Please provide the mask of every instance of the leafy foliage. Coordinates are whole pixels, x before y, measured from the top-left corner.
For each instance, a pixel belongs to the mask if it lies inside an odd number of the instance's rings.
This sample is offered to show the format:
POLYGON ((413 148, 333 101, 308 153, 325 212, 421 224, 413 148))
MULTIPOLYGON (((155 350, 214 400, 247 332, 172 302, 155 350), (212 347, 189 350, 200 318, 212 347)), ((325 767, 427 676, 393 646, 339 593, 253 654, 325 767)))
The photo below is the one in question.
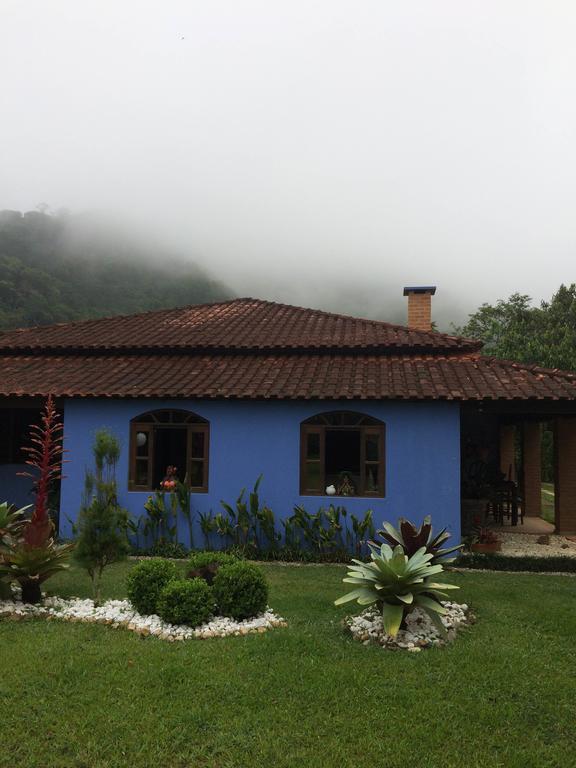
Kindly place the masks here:
POLYGON ((194 627, 205 623, 214 612, 214 598, 211 589, 205 581, 199 578, 194 579, 182 580, 178 579, 170 581, 160 592, 156 612, 162 619, 172 624, 184 624, 194 627))
POLYGON ((16 541, 20 537, 25 521, 24 515, 28 507, 18 509, 6 501, 0 504, 0 553, 16 541))
POLYGON ((140 563, 133 568, 128 575, 127 582, 127 594, 130 601, 141 615, 155 614, 159 597, 162 590, 170 581, 177 578, 177 570, 175 565, 172 561, 156 558, 140 563))
POLYGON ((246 619, 257 615, 266 609, 268 598, 268 585, 264 573, 254 564, 244 561, 240 561, 224 565, 219 568, 214 579, 213 586, 214 595, 219 613, 240 620, 246 619))
POLYGON ((451 536, 445 527, 438 535, 434 536, 430 516, 426 516, 418 529, 414 524, 404 518, 400 518, 398 530, 388 522, 384 522, 382 529, 377 531, 377 535, 392 547, 401 546, 405 555, 410 557, 423 547, 426 553, 432 554, 431 564, 435 565, 438 561, 445 565, 454 562, 455 557, 448 557, 453 553, 457 552, 462 549, 462 545, 446 548, 441 547, 451 536))
POLYGON ((213 301, 230 298, 229 291, 188 260, 176 260, 163 252, 160 264, 156 252, 122 233, 108 230, 100 222, 95 225, 84 217, 64 213, 53 215, 32 211, 22 214, 16 211, 0 211, 0 329, 37 325, 213 301))
POLYGON ((126 533, 128 516, 126 510, 122 509, 118 503, 115 470, 120 454, 120 444, 117 438, 106 429, 97 430, 93 449, 95 473, 87 472, 85 482, 85 498, 79 514, 77 527, 78 535, 73 558, 89 573, 93 588, 93 597, 96 603, 100 603, 100 588, 103 571, 109 565, 125 558, 129 549, 126 533))
POLYGON ((187 549, 182 543, 162 540, 152 546, 145 554, 156 557, 176 559, 185 559, 188 553, 187 549))
POLYGON ((515 293, 506 300, 499 300, 493 305, 485 303, 475 312, 470 315, 467 323, 456 329, 459 334, 484 341, 483 353, 528 364, 537 364, 545 367, 576 371, 576 284, 561 285, 549 302, 542 301, 540 306, 533 306, 530 296, 515 293))
POLYGON ((51 544, 38 547, 18 546, 4 553, 0 561, 0 578, 4 577, 11 581, 18 581, 22 588, 22 598, 23 602, 35 603, 41 600, 40 586, 53 575, 67 569, 69 556, 72 545, 57 546, 51 544))
POLYGON ((217 551, 216 552, 206 551, 195 552, 190 555, 188 562, 187 578, 201 578, 209 584, 212 584, 215 576, 221 566, 237 562, 239 558, 234 554, 217 551))
POLYGON ((382 612, 384 627, 389 636, 396 636, 407 612, 418 606, 424 609, 434 618, 446 612, 440 601, 440 597, 447 597, 446 590, 459 588, 451 585, 432 582, 430 578, 443 572, 442 563, 431 564, 434 555, 422 547, 409 557, 404 552, 403 547, 399 544, 393 549, 384 542, 379 549, 371 544, 371 561, 367 563, 355 560, 343 582, 355 585, 355 589, 335 601, 336 606, 356 599, 361 606, 376 604, 382 612))
POLYGON ((245 499, 246 489, 242 489, 237 499, 234 507, 223 501, 221 503, 228 517, 219 512, 214 518, 216 531, 221 535, 231 539, 233 546, 244 551, 250 548, 255 550, 273 548, 277 546, 279 536, 276 532, 274 515, 271 509, 266 505, 260 505, 259 488, 262 478, 261 474, 257 479, 247 501, 245 499))

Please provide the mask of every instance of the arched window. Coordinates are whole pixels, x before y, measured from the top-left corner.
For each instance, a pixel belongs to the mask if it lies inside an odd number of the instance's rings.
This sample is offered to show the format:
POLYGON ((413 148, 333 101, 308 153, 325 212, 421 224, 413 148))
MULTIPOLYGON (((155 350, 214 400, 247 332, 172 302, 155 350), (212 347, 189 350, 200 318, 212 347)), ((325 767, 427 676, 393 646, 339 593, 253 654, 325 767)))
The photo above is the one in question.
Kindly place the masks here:
POLYGON ((301 458, 300 489, 301 495, 327 495, 327 489, 333 486, 337 496, 385 497, 385 424, 379 420, 362 414, 349 412, 331 412, 316 415, 301 424, 301 458))
POLYGON ((140 415, 131 421, 130 440, 130 466, 129 489, 135 491, 157 490, 165 475, 168 466, 175 466, 177 477, 182 481, 186 480, 192 491, 205 493, 208 489, 209 422, 191 412, 180 410, 157 410, 140 415))

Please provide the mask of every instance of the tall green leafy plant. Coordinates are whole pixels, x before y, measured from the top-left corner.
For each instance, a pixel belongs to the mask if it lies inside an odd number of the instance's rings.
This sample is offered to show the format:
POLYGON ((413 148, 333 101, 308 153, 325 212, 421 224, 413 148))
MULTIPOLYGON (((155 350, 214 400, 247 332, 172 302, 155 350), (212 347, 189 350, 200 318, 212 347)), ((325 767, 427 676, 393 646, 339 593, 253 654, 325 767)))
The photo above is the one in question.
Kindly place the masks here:
POLYGON ((74 558, 87 572, 91 579, 94 601, 98 604, 101 598, 101 585, 103 573, 106 567, 125 558, 129 549, 127 537, 128 517, 127 512, 118 504, 117 491, 116 468, 120 455, 120 442, 108 429, 97 430, 93 447, 95 471, 86 471, 84 497, 78 520, 78 536, 74 553, 74 558))
POLYGON ((279 537, 276 531, 274 515, 272 510, 266 505, 262 505, 260 501, 259 490, 263 475, 259 475, 246 501, 246 488, 242 489, 233 506, 223 501, 221 503, 226 515, 220 513, 214 516, 214 520, 217 532, 230 540, 233 545, 240 550, 245 552, 249 551, 256 552, 266 549, 274 549, 279 541, 279 537))

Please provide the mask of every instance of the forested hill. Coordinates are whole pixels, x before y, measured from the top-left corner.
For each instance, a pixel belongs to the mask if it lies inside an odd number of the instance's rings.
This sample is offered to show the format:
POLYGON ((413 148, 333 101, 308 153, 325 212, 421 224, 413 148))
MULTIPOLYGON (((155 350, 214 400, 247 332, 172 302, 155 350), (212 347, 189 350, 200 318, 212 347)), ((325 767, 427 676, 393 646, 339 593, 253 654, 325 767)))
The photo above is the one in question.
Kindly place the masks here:
POLYGON ((51 215, 37 211, 22 213, 14 211, 0 211, 0 329, 37 325, 117 314, 124 314, 153 309, 223 300, 233 297, 231 291, 193 263, 180 259, 112 229, 107 230, 93 220, 67 214, 51 215))

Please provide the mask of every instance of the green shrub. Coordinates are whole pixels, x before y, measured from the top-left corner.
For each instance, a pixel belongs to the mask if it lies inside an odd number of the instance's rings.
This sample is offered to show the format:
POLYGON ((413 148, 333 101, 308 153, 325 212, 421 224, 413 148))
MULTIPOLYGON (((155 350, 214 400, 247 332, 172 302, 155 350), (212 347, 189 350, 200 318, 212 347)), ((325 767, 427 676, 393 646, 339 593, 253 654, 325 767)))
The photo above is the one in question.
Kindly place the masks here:
POLYGON ((194 579, 176 579, 171 581, 162 588, 158 599, 156 612, 163 620, 172 624, 184 624, 194 627, 205 623, 214 612, 214 601, 212 590, 204 580, 196 578, 194 579))
POLYGON ((262 571, 254 564, 244 561, 240 561, 220 566, 212 584, 219 614, 239 620, 246 619, 258 615, 266 609, 268 598, 268 584, 262 571))
POLYGON ((161 590, 171 581, 177 578, 177 570, 175 565, 172 561, 155 558, 139 563, 129 572, 127 580, 127 594, 130 601, 140 614, 147 615, 156 613, 156 609, 161 590))
POLYGON ((554 556, 515 556, 499 554, 471 553, 463 555, 456 560, 453 566, 461 568, 480 569, 517 572, 521 571, 554 573, 555 572, 567 572, 572 573, 576 572, 576 558, 562 555, 554 556))
POLYGON ((188 579, 197 578, 201 578, 211 586, 216 574, 221 566, 237 562, 240 558, 233 554, 217 551, 204 551, 192 553, 188 561, 188 569, 186 575, 188 579))
POLYGON ((186 559, 188 552, 186 546, 179 542, 174 542, 163 540, 156 543, 150 548, 149 553, 151 556, 163 558, 176 559, 186 559))

